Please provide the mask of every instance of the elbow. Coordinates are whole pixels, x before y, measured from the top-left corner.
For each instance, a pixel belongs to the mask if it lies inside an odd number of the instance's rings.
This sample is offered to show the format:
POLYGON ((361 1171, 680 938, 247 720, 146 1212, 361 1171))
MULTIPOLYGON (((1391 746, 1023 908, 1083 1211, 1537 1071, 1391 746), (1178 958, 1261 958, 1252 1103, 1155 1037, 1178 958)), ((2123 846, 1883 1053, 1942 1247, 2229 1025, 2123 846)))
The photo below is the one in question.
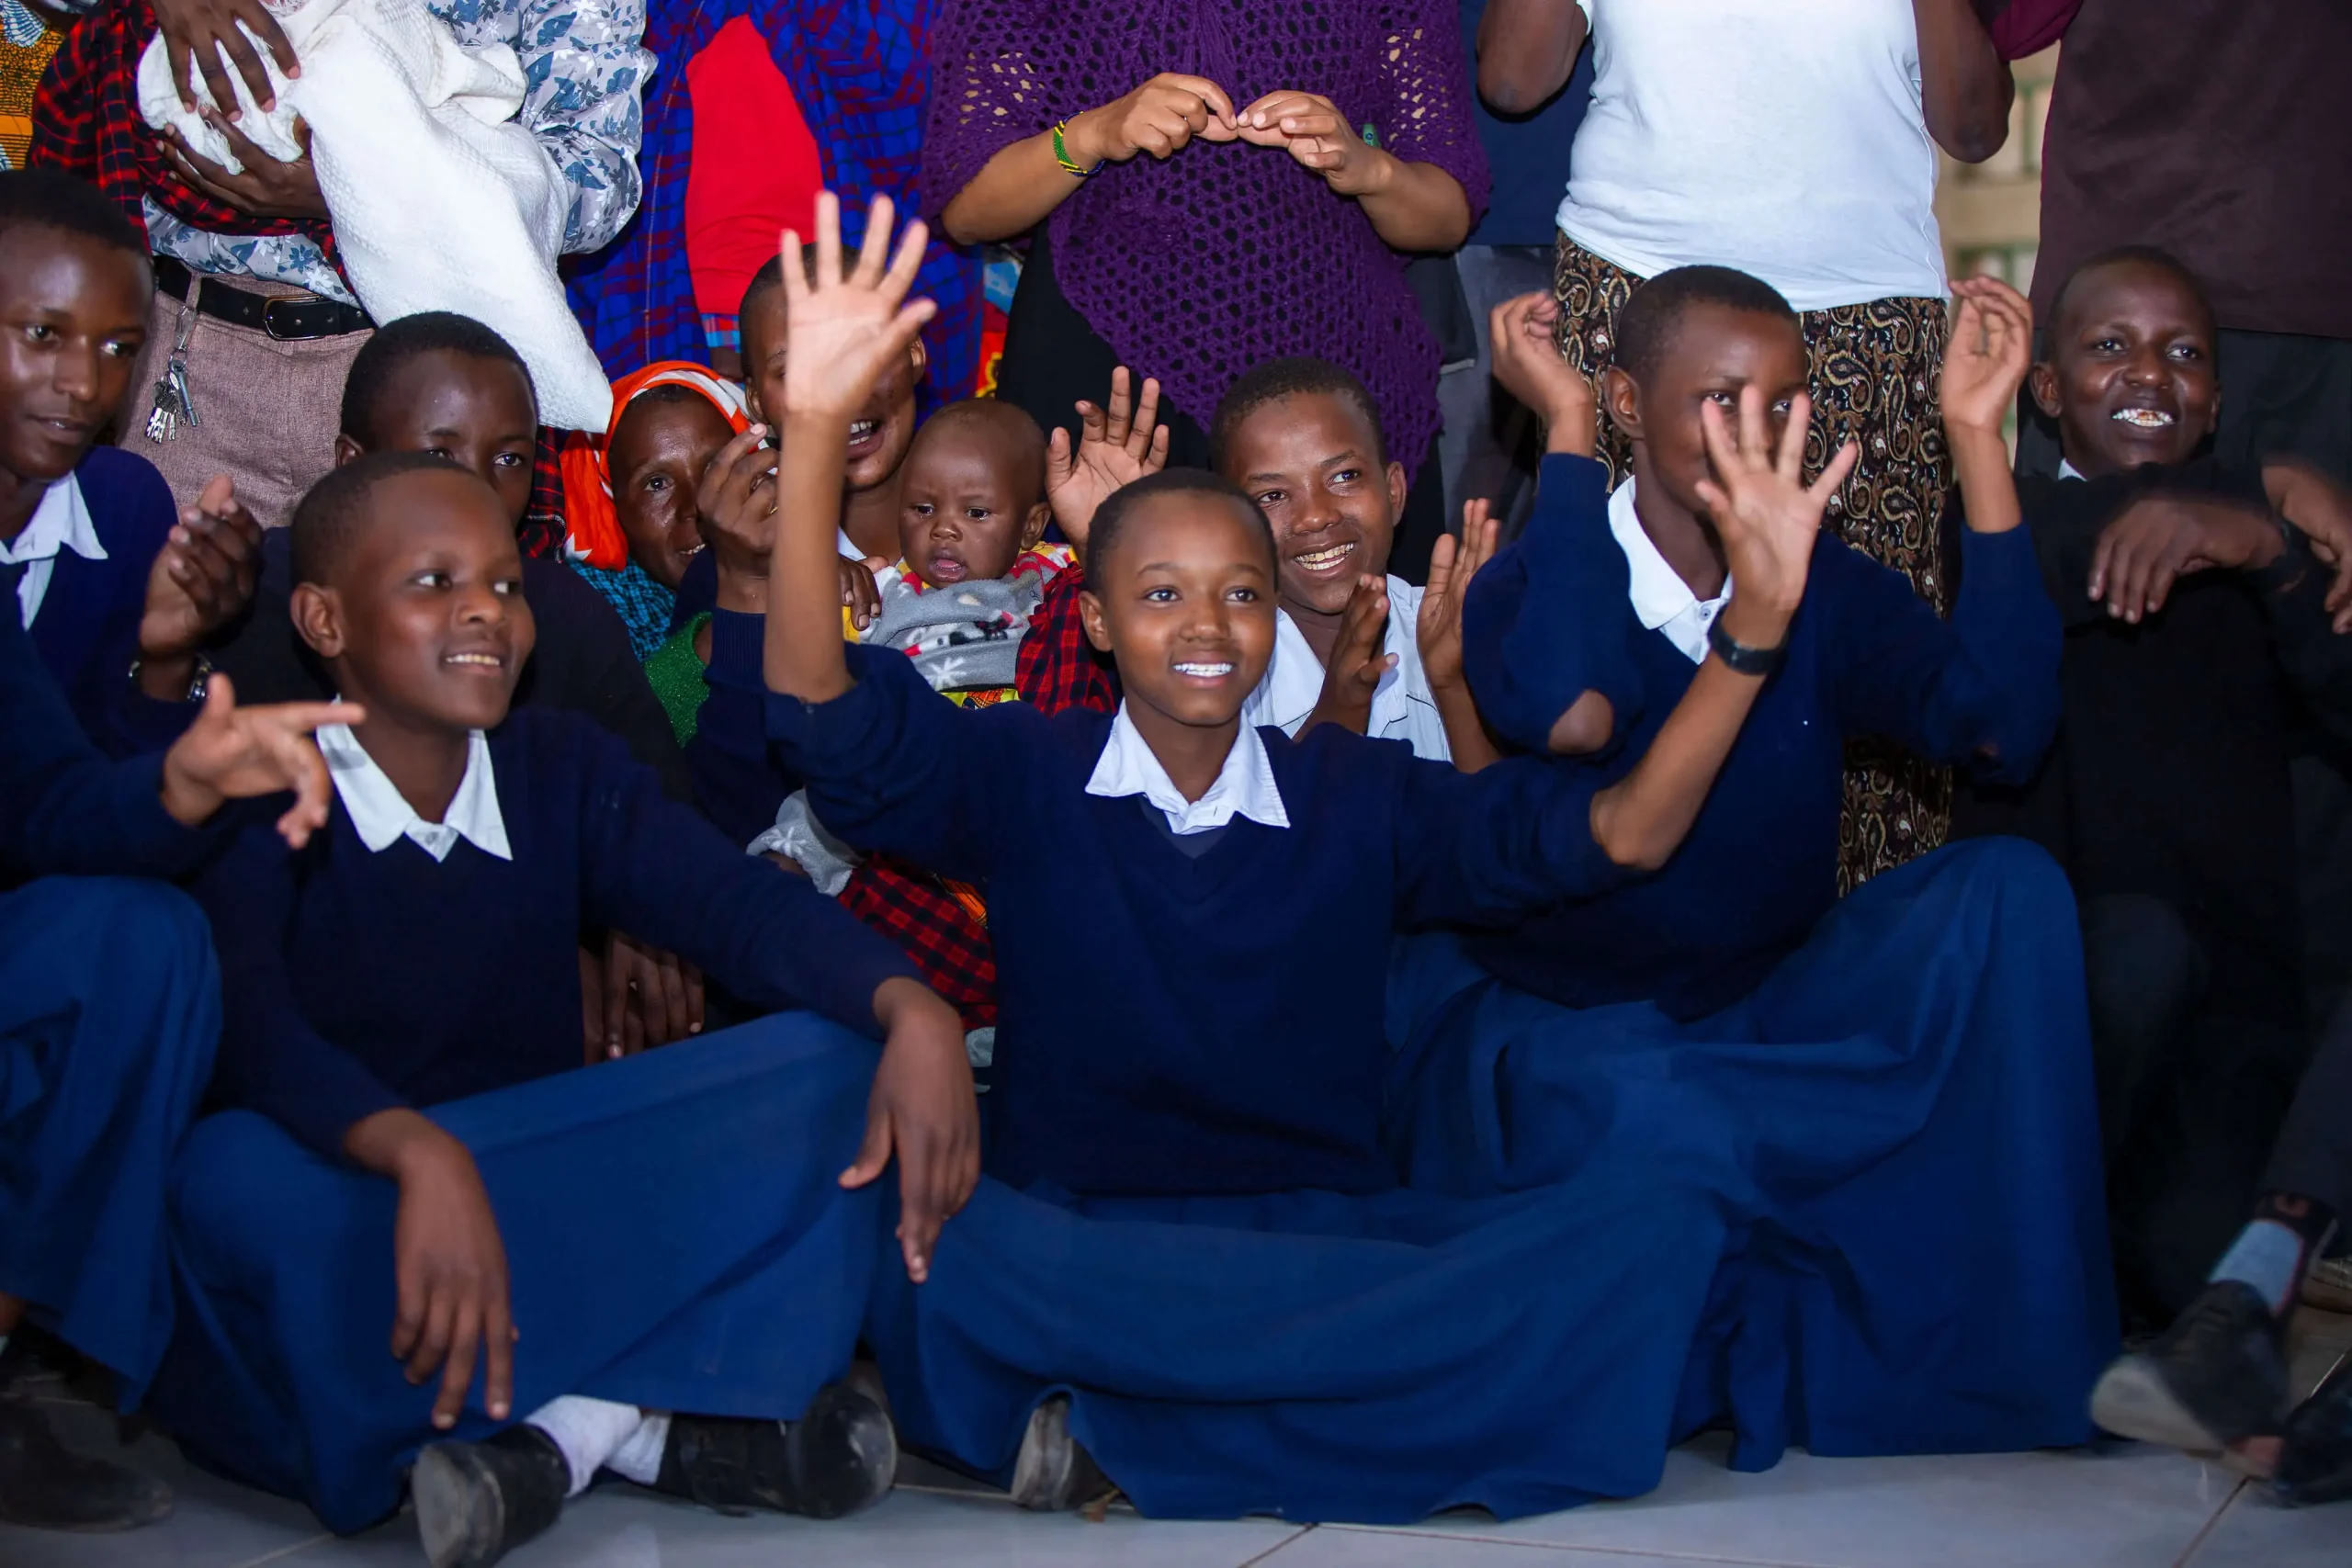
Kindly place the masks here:
POLYGON ((1954 159, 1966 164, 1981 164, 1999 152, 2007 141, 2007 126, 2005 118, 1996 125, 1967 123, 1953 127, 1936 138, 1939 143, 1954 159))
POLYGON ((991 231, 985 222, 968 186, 947 203, 938 215, 936 226, 954 244, 964 246, 989 243, 1007 237, 991 231))
POLYGON ((1995 81, 1967 96, 1956 112, 1932 117, 1930 130, 1936 142, 1953 158, 1967 164, 1982 164, 2001 150, 2008 139, 2015 85, 2004 69, 1995 81))
POLYGON ((1566 85, 1567 72, 1547 73, 1532 68, 1525 57, 1506 58, 1511 51, 1483 52, 1478 63, 1476 85, 1479 96, 1492 110, 1504 115, 1524 115, 1532 113, 1566 85))
POLYGON ((1591 822, 1595 841, 1611 863, 1621 869, 1642 874, 1655 873, 1665 866, 1679 845, 1679 835, 1670 835, 1657 825, 1627 823, 1622 811, 1611 809, 1612 803, 1605 796, 1596 799, 1591 822))
POLYGON ((1614 729, 1613 709, 1608 698, 1598 691, 1589 690, 1581 694, 1555 723, 1547 739, 1552 754, 1565 756, 1587 756, 1600 751, 1607 745, 1614 729))

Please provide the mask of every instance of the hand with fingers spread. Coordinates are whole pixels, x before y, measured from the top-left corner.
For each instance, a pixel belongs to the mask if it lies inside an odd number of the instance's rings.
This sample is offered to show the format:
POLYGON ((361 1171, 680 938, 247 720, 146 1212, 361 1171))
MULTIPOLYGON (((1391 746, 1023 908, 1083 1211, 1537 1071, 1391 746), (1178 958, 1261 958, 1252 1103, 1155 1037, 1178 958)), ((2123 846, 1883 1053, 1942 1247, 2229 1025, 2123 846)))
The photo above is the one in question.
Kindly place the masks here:
POLYGON ((139 628, 140 684, 146 694, 167 701, 185 697, 193 680, 196 651, 251 603, 258 570, 262 529, 233 496, 230 479, 218 476, 207 484, 194 507, 184 508, 150 571, 144 613, 139 628))
POLYGON ((1422 668, 1434 694, 1463 687, 1462 610, 1470 582, 1498 548, 1499 527, 1486 499, 1473 498, 1465 502, 1460 539, 1449 535, 1437 539, 1415 629, 1422 668))
POLYGON ((2103 529, 2096 544, 2086 588, 2090 600, 2106 604, 2109 615, 2133 625, 2161 611, 2178 578, 2205 570, 2258 570, 2277 560, 2286 547, 2280 525, 2256 508, 2212 498, 2157 493, 2141 497, 2103 529))
POLYGON ((1238 135, 1232 105, 1225 90, 1204 77, 1161 72, 1116 100, 1072 118, 1066 124, 1063 145, 1073 162, 1087 169, 1102 163, 1124 163, 1143 152, 1164 162, 1194 139, 1216 142, 1232 141, 1238 135))
POLYGON ((201 109, 191 82, 199 71, 214 105, 232 119, 239 117, 238 98, 229 73, 231 67, 242 77, 256 105, 266 112, 275 107, 275 91, 256 44, 266 50, 286 77, 298 78, 301 71, 297 54, 264 0, 151 0, 151 7, 170 62, 172 77, 185 107, 194 112, 201 109))
POLYGON ((1396 161, 1391 155, 1370 144, 1328 96, 1301 91, 1286 90, 1267 94, 1246 107, 1236 117, 1239 139, 1256 145, 1283 148, 1302 166, 1320 175, 1336 194, 1350 197, 1374 196, 1385 189, 1395 174, 1396 161))
POLYGON ((1802 601, 1814 549, 1828 501, 1854 467, 1859 448, 1850 442, 1840 447, 1814 485, 1803 482, 1803 457, 1810 416, 1810 398, 1801 393, 1794 398, 1776 450, 1767 423, 1764 391, 1752 385, 1741 389, 1736 433, 1713 400, 1702 404, 1702 426, 1713 476, 1699 482, 1697 491, 1724 546, 1732 583, 1731 599, 1721 613, 1724 633, 1748 649, 1775 649, 1784 644, 1790 622, 1802 601))
POLYGON ((1296 733, 1301 737, 1320 724, 1336 724, 1361 735, 1368 731, 1373 700, 1384 677, 1396 666, 1397 657, 1384 650, 1389 604, 1385 580, 1367 574, 1360 579, 1348 602, 1317 705, 1296 733))
POLYGON ((701 1032, 705 1019, 705 988, 701 971, 671 953, 644 945, 620 931, 609 931, 598 973, 602 987, 603 1058, 616 1059, 679 1042, 701 1032))
POLYGON ((864 243, 850 265, 845 265, 839 234, 839 198, 829 190, 819 197, 813 285, 803 269, 800 240, 793 230, 785 232, 783 274, 787 302, 788 348, 785 396, 786 416, 820 416, 847 421, 859 412, 883 372, 902 362, 937 306, 927 299, 908 299, 929 235, 920 220, 907 224, 885 266, 895 210, 888 197, 876 197, 871 205, 864 243))
POLYGON ((324 220, 332 217, 310 152, 311 134, 308 126, 297 121, 294 133, 303 151, 298 159, 284 162, 260 148, 220 113, 207 113, 207 120, 222 135, 243 170, 235 173, 198 152, 175 128, 162 141, 165 157, 181 177, 198 191, 248 217, 324 220))
POLYGON ((1493 308, 1489 319, 1492 374, 1504 389, 1544 421, 1549 452, 1592 456, 1596 433, 1596 396, 1590 382, 1559 350, 1554 334, 1560 312, 1556 299, 1548 292, 1538 291, 1506 299, 1493 308))
POLYGON ((1940 383, 1941 415, 1949 434, 1962 431, 1999 434, 2013 410, 2031 363, 2032 321, 2030 307, 2022 295, 1999 279, 1980 276, 1952 279, 1951 320, 1940 383))
POLYGON ((456 1138, 413 1110, 397 1109, 374 1113, 351 1126, 344 1148, 361 1168, 394 1179, 399 1193, 394 1233, 396 1300, 390 1348, 413 1385, 440 1381, 431 1417, 436 1430, 455 1427, 478 1364, 485 1370, 484 1410, 492 1420, 505 1420, 513 1404, 514 1329, 510 1314, 506 1259, 500 1230, 471 1155, 456 1138))
POLYGON ((355 705, 334 702, 238 707, 230 677, 216 673, 208 683, 204 704, 194 721, 166 752, 162 763, 160 793, 164 807, 176 820, 192 827, 208 819, 224 801, 292 792, 296 802, 278 818, 277 829, 290 847, 300 850, 328 819, 331 788, 329 775, 311 735, 322 725, 363 723, 366 710, 355 705))
POLYGON ((888 1034, 870 1095, 865 1135, 854 1163, 839 1178, 842 1188, 865 1187, 882 1175, 895 1155, 899 1166, 900 1218, 897 1232, 910 1280, 925 1281, 940 1229, 968 1200, 979 1178, 979 1149, 977 1102, 961 1021, 953 1009, 916 980, 897 976, 876 988, 874 1011, 888 1034))
POLYGON ((1083 556, 1091 518, 1103 501, 1119 489, 1166 467, 1169 446, 1169 428, 1157 423, 1160 391, 1157 379, 1145 378, 1139 401, 1130 398, 1130 371, 1123 366, 1114 370, 1111 393, 1106 409, 1081 400, 1075 406, 1080 419, 1080 436, 1074 448, 1066 427, 1055 426, 1049 440, 1046 489, 1054 519, 1074 549, 1083 556))

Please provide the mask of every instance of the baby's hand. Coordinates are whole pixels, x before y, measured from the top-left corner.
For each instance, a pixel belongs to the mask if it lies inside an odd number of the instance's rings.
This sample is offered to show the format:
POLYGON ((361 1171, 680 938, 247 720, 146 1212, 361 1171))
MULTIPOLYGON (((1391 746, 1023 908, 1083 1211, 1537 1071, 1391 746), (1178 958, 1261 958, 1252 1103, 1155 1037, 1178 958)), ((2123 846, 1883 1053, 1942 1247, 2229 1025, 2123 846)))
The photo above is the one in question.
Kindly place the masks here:
POLYGON ((1737 437, 1713 400, 1701 404, 1702 434, 1715 478, 1700 479, 1697 489, 1724 546, 1733 584, 1732 599, 1723 611, 1726 634, 1744 645, 1763 649, 1780 648, 1804 593, 1811 556, 1828 500, 1850 471, 1860 449, 1850 441, 1840 448, 1815 485, 1803 483, 1803 454, 1811 412, 1808 395, 1794 398, 1776 455, 1770 441, 1762 390, 1751 384, 1741 390, 1737 437))
POLYGON ((1103 501, 1119 489, 1165 467, 1169 447, 1169 431, 1157 422, 1160 390, 1157 379, 1145 379, 1139 405, 1131 403, 1129 369, 1115 367, 1107 411, 1082 400, 1076 405, 1081 423, 1081 436, 1074 451, 1066 429, 1057 425, 1049 438, 1047 494, 1054 519, 1074 549, 1083 554, 1092 517, 1103 501))
POLYGON ((861 634, 869 627, 879 614, 880 604, 875 574, 888 565, 877 558, 869 558, 862 561, 844 557, 839 558, 839 571, 842 606, 850 612, 853 625, 861 634))
POLYGON ((1540 290, 1502 301, 1490 311, 1489 336, 1494 378, 1505 389, 1545 422, 1551 451, 1591 455, 1595 431, 1595 396, 1584 376, 1560 352, 1553 336, 1559 310, 1553 295, 1540 290))
POLYGON ((1998 435, 2013 408, 2031 359, 2032 313, 2025 298, 1998 279, 1979 276, 1952 281, 1952 316, 1940 387, 1941 413, 1948 431, 1998 435))
POLYGON ((1361 577, 1349 600, 1317 704, 1297 733, 1302 737, 1319 724, 1335 724, 1360 734, 1368 731, 1371 705, 1382 679, 1396 665, 1396 655, 1382 652, 1389 606, 1385 579, 1369 575, 1361 577))
POLYGON ((788 353, 785 397, 786 414, 851 418, 865 403, 882 375, 903 359, 937 307, 929 299, 906 302, 927 244, 927 228, 920 220, 907 225, 885 270, 895 209, 888 197, 878 195, 872 199, 864 241, 854 265, 844 270, 841 247, 839 198, 829 190, 820 194, 817 205, 815 283, 807 280, 798 234, 787 228, 783 242, 784 284, 788 303, 788 353))

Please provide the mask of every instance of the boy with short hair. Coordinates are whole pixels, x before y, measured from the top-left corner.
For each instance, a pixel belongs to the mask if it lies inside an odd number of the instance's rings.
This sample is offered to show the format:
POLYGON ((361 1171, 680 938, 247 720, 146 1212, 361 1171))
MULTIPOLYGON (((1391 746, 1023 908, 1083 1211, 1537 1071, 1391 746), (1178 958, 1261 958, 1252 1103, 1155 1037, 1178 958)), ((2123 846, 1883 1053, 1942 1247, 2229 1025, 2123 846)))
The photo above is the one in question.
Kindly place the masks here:
POLYGON ((326 829, 295 855, 248 831, 199 884, 220 952, 225 1018, 214 1115, 193 1132, 174 1188, 187 1317, 155 1394, 183 1441, 238 1476, 307 1501, 333 1529, 353 1531, 390 1512, 412 1456, 419 1522, 434 1568, 485 1564, 537 1532, 603 1468, 716 1506, 838 1515, 888 1489, 895 1453, 880 1407, 831 1379, 845 1370, 886 1219, 872 1197, 835 1190, 872 1079, 865 1143, 838 1186, 866 1187, 899 1156, 904 1264, 916 1277, 977 1173, 977 1133, 960 1026, 891 948, 804 886, 741 855, 586 720, 510 702, 534 633, 509 512, 484 480, 434 454, 365 457, 321 481, 295 519, 296 625, 368 721, 321 734, 338 793, 326 829), (579 1067, 573 933, 584 922, 625 927, 685 953, 754 1006, 822 1011, 767 1021, 608 1066, 579 1067), (382 1355, 387 1309, 407 1380, 382 1355), (888 1035, 880 1061, 842 1031, 888 1035), (469 1406, 478 1352, 487 1368, 481 1404, 469 1406))

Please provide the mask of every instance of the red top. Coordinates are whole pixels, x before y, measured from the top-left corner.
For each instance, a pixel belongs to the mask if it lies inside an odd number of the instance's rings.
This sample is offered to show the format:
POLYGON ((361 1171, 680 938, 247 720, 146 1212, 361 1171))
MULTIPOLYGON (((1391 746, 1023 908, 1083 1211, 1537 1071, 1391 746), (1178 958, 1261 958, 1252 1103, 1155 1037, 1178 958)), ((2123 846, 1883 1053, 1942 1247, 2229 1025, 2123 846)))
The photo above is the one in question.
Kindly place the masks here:
POLYGON ((753 274, 777 254, 781 230, 788 224, 805 235, 812 231, 814 202, 823 182, 817 146, 765 40, 747 17, 729 20, 685 68, 694 129, 684 218, 688 260, 697 308, 704 314, 733 318, 753 274))

